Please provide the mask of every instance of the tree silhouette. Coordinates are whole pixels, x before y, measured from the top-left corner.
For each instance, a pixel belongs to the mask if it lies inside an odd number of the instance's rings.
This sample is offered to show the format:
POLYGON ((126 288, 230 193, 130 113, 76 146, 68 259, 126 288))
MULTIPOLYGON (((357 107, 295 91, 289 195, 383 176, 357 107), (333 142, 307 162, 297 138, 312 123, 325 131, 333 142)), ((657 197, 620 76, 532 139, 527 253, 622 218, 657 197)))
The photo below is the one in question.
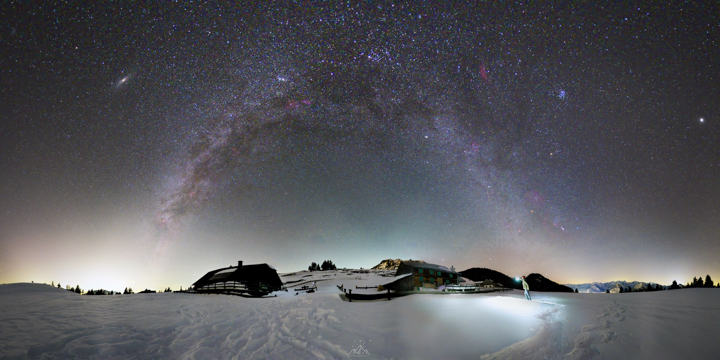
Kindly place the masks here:
POLYGON ((317 263, 313 262, 312 262, 310 266, 308 268, 309 271, 317 271, 321 270, 320 266, 317 263))
POLYGON ((321 268, 323 270, 336 270, 337 268, 333 263, 331 260, 327 260, 323 262, 321 268))
POLYGON ((75 292, 78 294, 81 294, 82 291, 81 290, 78 284, 75 288, 75 292))
POLYGON ((680 289, 680 287, 675 280, 674 280, 671 286, 670 285, 670 289, 680 289))
POLYGON ((578 289, 576 287, 574 292, 577 293, 578 293, 578 289))
POLYGON ((706 276, 705 283, 705 287, 713 287, 714 285, 714 283, 711 278, 709 274, 707 275, 706 276))

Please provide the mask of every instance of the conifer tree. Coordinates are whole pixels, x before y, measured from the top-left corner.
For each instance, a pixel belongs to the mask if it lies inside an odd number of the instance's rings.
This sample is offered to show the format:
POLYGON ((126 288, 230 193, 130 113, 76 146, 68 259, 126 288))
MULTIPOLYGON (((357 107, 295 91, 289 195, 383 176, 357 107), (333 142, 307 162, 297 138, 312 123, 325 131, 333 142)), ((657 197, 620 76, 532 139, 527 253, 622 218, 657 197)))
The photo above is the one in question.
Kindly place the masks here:
POLYGON ((81 290, 78 284, 75 288, 75 292, 78 294, 81 294, 81 290))
POLYGON ((714 284, 709 274, 707 275, 706 276, 705 283, 705 287, 713 287, 714 285, 714 284))
POLYGON ((338 269, 336 267, 331 260, 325 260, 322 264, 321 269, 324 270, 334 270, 338 269))
POLYGON ((697 281, 697 285, 695 286, 699 287, 703 287, 704 285, 704 283, 702 277, 699 277, 697 281))

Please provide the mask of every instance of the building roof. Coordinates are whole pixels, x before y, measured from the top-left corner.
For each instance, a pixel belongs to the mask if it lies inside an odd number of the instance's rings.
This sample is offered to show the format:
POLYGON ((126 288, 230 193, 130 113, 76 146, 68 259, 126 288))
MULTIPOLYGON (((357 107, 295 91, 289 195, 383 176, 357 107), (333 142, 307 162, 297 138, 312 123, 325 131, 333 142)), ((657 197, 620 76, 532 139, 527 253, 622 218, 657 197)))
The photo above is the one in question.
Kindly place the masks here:
POLYGON ((394 277, 393 280, 385 284, 381 284, 384 286, 395 283, 396 282, 406 277, 414 275, 411 273, 407 273, 405 274, 404 274, 394 277))
POLYGON ((429 263, 421 262, 403 262, 402 264, 416 268, 422 268, 431 269, 449 272, 458 273, 456 272, 451 270, 444 266, 429 263))
POLYGON ((279 278, 275 269, 267 264, 260 264, 233 266, 214 270, 207 273, 193 284, 196 288, 219 282, 232 281, 242 282, 243 281, 256 281, 279 286, 283 285, 279 278))

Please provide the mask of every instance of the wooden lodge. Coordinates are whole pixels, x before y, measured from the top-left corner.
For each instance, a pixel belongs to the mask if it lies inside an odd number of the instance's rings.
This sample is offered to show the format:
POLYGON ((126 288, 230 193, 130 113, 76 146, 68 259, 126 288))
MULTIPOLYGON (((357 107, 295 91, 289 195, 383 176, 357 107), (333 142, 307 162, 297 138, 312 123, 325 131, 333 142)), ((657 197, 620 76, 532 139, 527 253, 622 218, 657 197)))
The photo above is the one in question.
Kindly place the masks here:
POLYGON ((263 296, 282 289, 283 284, 275 269, 267 264, 263 264, 243 265, 243 261, 238 261, 238 265, 214 270, 207 273, 193 284, 193 292, 198 293, 228 294, 235 295, 248 294, 254 296, 263 296))
POLYGON ((398 267, 395 280, 387 284, 382 285, 383 288, 398 292, 437 290, 443 286, 456 285, 461 281, 459 274, 452 269, 439 265, 421 262, 402 262, 398 267))

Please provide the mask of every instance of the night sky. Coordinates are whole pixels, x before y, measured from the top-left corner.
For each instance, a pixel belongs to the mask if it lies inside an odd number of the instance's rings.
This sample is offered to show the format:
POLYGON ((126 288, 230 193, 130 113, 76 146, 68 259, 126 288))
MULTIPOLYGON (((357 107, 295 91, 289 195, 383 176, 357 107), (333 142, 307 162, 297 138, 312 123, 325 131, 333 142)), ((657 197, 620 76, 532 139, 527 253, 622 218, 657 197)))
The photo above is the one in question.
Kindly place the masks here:
POLYGON ((301 270, 330 258, 338 267, 369 268, 387 258, 418 259, 462 269, 485 266, 513 276, 538 272, 559 283, 625 280, 686 283, 694 276, 720 275, 720 8, 712 1, 665 4, 650 2, 632 6, 625 2, 543 2, 472 6, 455 2, 435 4, 333 2, 252 6, 162 2, 148 5, 18 2, 0 4, 0 116, 0 283, 35 281, 102 289, 186 287, 210 270, 243 262, 272 264, 280 273, 301 270))

